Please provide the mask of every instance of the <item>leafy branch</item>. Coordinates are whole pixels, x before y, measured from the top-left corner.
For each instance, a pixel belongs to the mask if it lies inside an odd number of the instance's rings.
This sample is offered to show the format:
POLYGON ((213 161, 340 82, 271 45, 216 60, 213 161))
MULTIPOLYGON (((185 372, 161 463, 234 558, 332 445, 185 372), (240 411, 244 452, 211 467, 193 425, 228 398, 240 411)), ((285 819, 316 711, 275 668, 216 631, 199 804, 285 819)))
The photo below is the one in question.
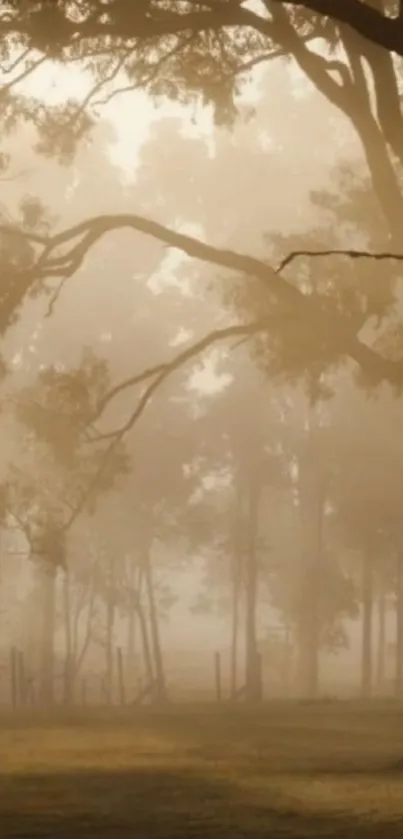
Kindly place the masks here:
MULTIPOLYGON (((319 344, 332 350, 333 355, 342 358, 350 357, 374 384, 385 380, 400 386, 403 382, 403 361, 386 358, 358 338, 349 321, 326 299, 307 294, 295 284, 282 276, 282 271, 302 255, 316 258, 333 255, 356 259, 363 258, 379 260, 403 261, 403 254, 394 252, 376 253, 364 250, 299 250, 288 254, 276 268, 255 257, 211 245, 201 240, 174 230, 160 223, 136 214, 97 215, 50 237, 36 237, 36 245, 42 249, 33 270, 40 277, 66 278, 72 276, 83 264, 91 248, 106 234, 121 229, 128 228, 152 237, 169 247, 175 248, 192 257, 218 267, 225 268, 261 282, 270 298, 278 302, 313 331, 319 344)), ((20 230, 19 235, 23 237, 25 233, 20 230)))

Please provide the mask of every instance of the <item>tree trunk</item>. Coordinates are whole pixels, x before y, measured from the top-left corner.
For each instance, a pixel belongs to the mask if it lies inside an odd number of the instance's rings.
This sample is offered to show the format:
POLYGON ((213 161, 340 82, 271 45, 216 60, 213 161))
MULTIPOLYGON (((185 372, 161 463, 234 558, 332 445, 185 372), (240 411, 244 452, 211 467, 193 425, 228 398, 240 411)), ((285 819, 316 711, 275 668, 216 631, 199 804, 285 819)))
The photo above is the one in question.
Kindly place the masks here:
POLYGON ((158 614, 156 604, 152 570, 149 549, 144 553, 143 563, 143 567, 145 586, 149 608, 151 639, 155 669, 157 694, 158 701, 166 701, 167 697, 165 676, 160 638, 158 614))
POLYGON ((56 569, 50 564, 43 567, 42 578, 42 587, 43 607, 42 611, 41 680, 40 701, 45 706, 51 706, 54 701, 54 642, 56 610, 56 569))
POLYGON ((386 627, 386 595, 384 586, 382 581, 382 587, 378 596, 378 637, 377 660, 377 680, 378 692, 382 693, 384 687, 385 675, 385 657, 386 627))
POLYGON ((71 615, 70 580, 68 570, 66 570, 64 575, 63 584, 63 604, 64 622, 65 644, 64 686, 64 704, 69 705, 73 702, 74 696, 74 662, 71 615))
POLYGON ((72 659, 74 666, 74 674, 73 679, 75 684, 84 662, 92 640, 92 624, 95 611, 96 591, 95 584, 95 580, 92 580, 87 607, 86 626, 84 637, 82 641, 81 649, 79 649, 79 631, 78 633, 79 626, 78 622, 79 618, 79 614, 76 615, 73 625, 72 640, 72 659))
POLYGON ((126 665, 126 671, 129 687, 134 686, 134 680, 136 664, 136 625, 138 617, 137 600, 139 596, 137 580, 136 581, 138 567, 131 562, 128 572, 129 586, 129 599, 127 619, 126 665))
POLYGON ((403 557, 400 550, 397 557, 397 575, 396 598, 396 668, 395 691, 397 697, 401 697, 403 693, 403 557))
POLYGON ((242 573, 243 549, 242 506, 242 499, 240 491, 238 491, 235 506, 235 515, 233 525, 234 543, 231 557, 232 587, 232 615, 231 638, 230 665, 230 692, 232 697, 235 697, 238 689, 238 649, 240 614, 241 580, 242 573))
POLYGON ((114 663, 114 634, 115 612, 115 584, 113 562, 110 560, 106 597, 106 647, 105 651, 106 657, 106 675, 105 682, 106 702, 110 706, 113 702, 114 663))
POLYGON ((322 490, 319 486, 316 501, 316 512, 317 516, 316 527, 316 543, 312 547, 312 554, 310 558, 310 567, 308 571, 308 580, 310 580, 310 592, 308 592, 307 633, 306 663, 307 693, 308 697, 312 699, 317 698, 319 689, 319 664, 320 642, 320 628, 321 624, 320 613, 320 601, 321 595, 320 586, 323 549, 324 499, 322 490))
POLYGON ((249 489, 248 498, 247 529, 248 528, 245 562, 245 605, 246 613, 245 617, 246 623, 245 628, 246 640, 245 696, 248 701, 260 700, 261 696, 261 679, 260 662, 257 643, 257 625, 258 586, 259 580, 258 567, 257 546, 259 515, 259 505, 261 493, 261 485, 254 479, 249 489))
POLYGON ((362 626, 362 659, 361 682, 361 694, 363 698, 370 698, 372 690, 372 639, 373 617, 373 559, 371 555, 363 556, 362 579, 362 601, 363 605, 362 626))
POLYGON ((141 636, 143 651, 144 665, 146 673, 146 679, 149 685, 151 685, 154 679, 154 673, 150 642, 148 632, 147 622, 142 605, 139 603, 137 607, 137 611, 141 636))
POLYGON ((388 153, 388 142, 395 152, 402 133, 402 119, 400 109, 396 107, 396 80, 392 86, 390 76, 396 74, 392 63, 387 66, 385 61, 376 61, 373 56, 366 55, 371 46, 350 28, 345 26, 341 28, 342 40, 348 60, 340 83, 330 75, 325 62, 321 60, 304 44, 291 25, 282 8, 276 9, 277 17, 283 17, 276 24, 278 43, 282 42, 289 54, 294 56, 301 69, 322 94, 351 121, 361 143, 367 162, 374 190, 390 232, 392 241, 400 246, 401 227, 403 222, 403 199, 395 169, 388 153), (372 112, 368 81, 363 69, 363 55, 370 61, 373 77, 377 115, 372 112), (393 117, 397 123, 392 129, 393 117), (385 80, 387 80, 387 93, 385 93, 385 80))
POLYGON ((305 444, 299 459, 300 474, 299 481, 299 492, 301 527, 301 564, 298 601, 298 676, 299 690, 303 698, 312 699, 317 698, 319 687, 319 663, 320 641, 320 588, 322 557, 324 548, 323 541, 324 508, 325 500, 324 477, 313 470, 314 456, 312 449, 312 442, 315 431, 313 424, 315 417, 310 410, 307 419, 307 430, 305 444))

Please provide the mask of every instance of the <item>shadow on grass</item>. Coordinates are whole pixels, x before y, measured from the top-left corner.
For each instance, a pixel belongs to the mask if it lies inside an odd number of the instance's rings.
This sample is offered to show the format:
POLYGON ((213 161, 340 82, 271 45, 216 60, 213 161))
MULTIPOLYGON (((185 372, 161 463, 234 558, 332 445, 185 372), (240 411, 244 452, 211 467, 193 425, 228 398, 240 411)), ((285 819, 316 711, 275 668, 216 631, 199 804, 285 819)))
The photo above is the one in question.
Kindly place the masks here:
POLYGON ((0 776, 0 834, 2 839, 100 839, 206 839, 264 839, 307 839, 313 837, 334 839, 402 839, 403 823, 362 821, 337 814, 318 815, 284 806, 269 789, 264 801, 252 802, 237 786, 212 780, 189 772, 150 769, 118 772, 88 771, 69 774, 0 776))

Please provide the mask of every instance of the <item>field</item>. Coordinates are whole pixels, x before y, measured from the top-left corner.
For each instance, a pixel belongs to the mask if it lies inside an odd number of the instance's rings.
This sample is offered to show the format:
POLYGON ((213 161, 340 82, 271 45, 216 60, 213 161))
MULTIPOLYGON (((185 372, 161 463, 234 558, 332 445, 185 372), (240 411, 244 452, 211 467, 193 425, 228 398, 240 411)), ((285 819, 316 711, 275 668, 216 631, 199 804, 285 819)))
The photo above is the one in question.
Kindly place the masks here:
POLYGON ((403 707, 392 704, 365 706, 356 704, 298 705, 269 704, 259 709, 219 707, 174 707, 165 711, 76 712, 68 716, 3 714, 0 719, 0 839, 90 839, 189 839, 232 839, 325 837, 402 839, 403 835, 403 707))

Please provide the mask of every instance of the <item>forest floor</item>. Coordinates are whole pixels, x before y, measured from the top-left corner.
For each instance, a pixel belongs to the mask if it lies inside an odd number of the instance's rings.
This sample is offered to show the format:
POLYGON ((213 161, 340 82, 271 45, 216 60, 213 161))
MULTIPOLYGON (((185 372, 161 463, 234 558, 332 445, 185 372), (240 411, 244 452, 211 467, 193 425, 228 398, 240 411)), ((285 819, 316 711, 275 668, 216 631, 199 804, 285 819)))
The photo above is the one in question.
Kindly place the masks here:
POLYGON ((392 703, 362 705, 351 703, 320 705, 270 704, 255 709, 222 707, 173 707, 167 710, 78 711, 68 716, 0 713, 0 839, 136 839, 258 839, 298 839, 316 837, 330 839, 399 839, 403 838, 403 707, 392 703))

